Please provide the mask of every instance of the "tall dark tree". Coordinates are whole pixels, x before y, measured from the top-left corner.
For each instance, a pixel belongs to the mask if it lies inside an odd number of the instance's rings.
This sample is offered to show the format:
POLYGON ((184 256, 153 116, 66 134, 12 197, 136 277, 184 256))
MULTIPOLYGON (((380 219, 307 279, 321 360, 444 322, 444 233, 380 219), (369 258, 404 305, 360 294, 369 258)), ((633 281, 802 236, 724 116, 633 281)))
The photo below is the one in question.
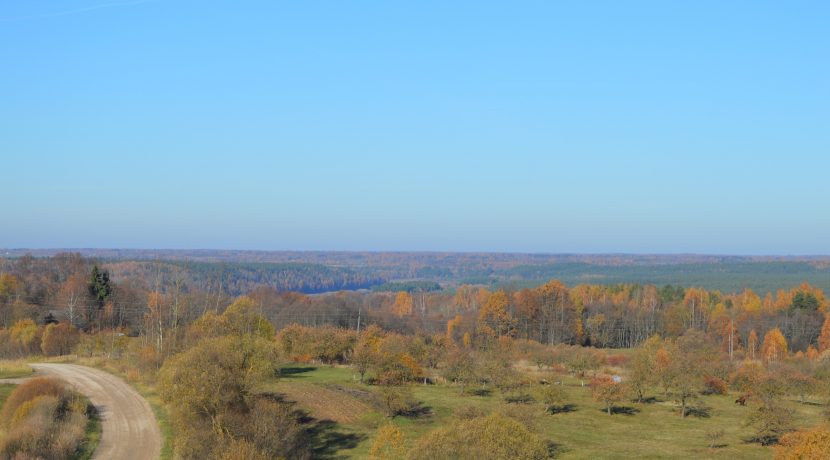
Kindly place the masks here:
POLYGON ((112 289, 110 283, 109 273, 105 270, 101 270, 95 265, 92 269, 89 284, 89 293, 99 308, 103 308, 106 302, 109 298, 112 292, 112 289))

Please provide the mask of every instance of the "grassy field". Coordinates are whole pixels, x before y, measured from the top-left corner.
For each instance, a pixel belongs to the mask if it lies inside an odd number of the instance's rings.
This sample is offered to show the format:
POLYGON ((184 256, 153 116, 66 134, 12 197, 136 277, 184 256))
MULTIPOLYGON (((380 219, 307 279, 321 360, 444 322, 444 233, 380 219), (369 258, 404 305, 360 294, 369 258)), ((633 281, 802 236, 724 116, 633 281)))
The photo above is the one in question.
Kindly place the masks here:
MULTIPOLYGON (((599 404, 592 401, 589 387, 581 387, 577 379, 566 376, 562 380, 567 396, 568 410, 557 414, 544 414, 539 403, 517 405, 504 403, 497 390, 485 396, 459 395, 457 388, 443 385, 416 385, 412 387, 416 399, 429 409, 429 414, 413 418, 397 417, 392 422, 401 428, 409 445, 425 433, 452 420, 454 412, 463 407, 474 406, 486 411, 505 410, 521 410, 528 413, 537 430, 554 443, 558 458, 566 459, 643 458, 714 458, 747 459, 772 458, 772 449, 744 441, 753 431, 743 423, 752 409, 734 404, 735 395, 701 396, 699 403, 708 409, 706 414, 681 418, 673 403, 655 394, 651 402, 644 404, 624 403, 613 416, 608 416, 599 404), (706 432, 722 430, 724 434, 712 449, 706 432)), ((358 383, 351 368, 297 365, 287 369, 280 381, 272 383, 268 389, 284 394, 286 400, 294 401, 318 420, 330 420, 329 439, 342 440, 331 454, 353 458, 367 458, 375 430, 388 420, 372 403, 372 394, 378 388, 358 383)), ((810 426, 820 422, 822 405, 802 404, 790 399, 786 404, 795 411, 795 419, 799 426, 810 426)))
POLYGON ((19 360, 10 361, 6 360, 2 360, 0 363, 0 379, 11 378, 20 378, 29 376, 35 371, 25 361, 19 360))
POLYGON ((16 385, 6 384, 0 384, 0 406, 1 408, 6 399, 13 390, 14 389, 16 385))

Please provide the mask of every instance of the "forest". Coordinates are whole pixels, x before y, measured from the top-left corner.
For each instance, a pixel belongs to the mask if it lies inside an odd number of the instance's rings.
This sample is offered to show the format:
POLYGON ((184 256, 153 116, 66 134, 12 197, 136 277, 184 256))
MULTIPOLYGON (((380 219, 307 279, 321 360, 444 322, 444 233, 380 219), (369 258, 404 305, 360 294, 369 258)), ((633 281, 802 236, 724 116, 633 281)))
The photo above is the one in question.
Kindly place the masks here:
MULTIPOLYGON (((830 318, 825 291, 805 281, 762 294, 750 288, 726 291, 676 284, 570 284, 554 279, 532 287, 461 284, 437 288, 431 283, 392 282, 373 290, 305 294, 256 276, 232 285, 204 284, 202 277, 223 269, 225 262, 169 263, 104 262, 73 253, 5 259, 0 274, 0 360, 0 371, 25 368, 25 362, 58 359, 102 368, 129 381, 154 404, 165 438, 163 458, 529 458, 603 458, 609 450, 596 450, 598 441, 616 443, 613 458, 640 458, 656 452, 675 458, 827 458, 830 381, 830 318), (636 431, 638 443, 628 440, 636 431)), ((49 396, 6 395, 16 405, 0 442, 0 457, 51 455, 37 439, 71 422, 74 435, 54 458, 70 458, 91 443, 83 438, 83 427, 89 417, 84 405, 58 382, 39 382, 49 396), (38 418, 24 416, 37 407, 38 418)))

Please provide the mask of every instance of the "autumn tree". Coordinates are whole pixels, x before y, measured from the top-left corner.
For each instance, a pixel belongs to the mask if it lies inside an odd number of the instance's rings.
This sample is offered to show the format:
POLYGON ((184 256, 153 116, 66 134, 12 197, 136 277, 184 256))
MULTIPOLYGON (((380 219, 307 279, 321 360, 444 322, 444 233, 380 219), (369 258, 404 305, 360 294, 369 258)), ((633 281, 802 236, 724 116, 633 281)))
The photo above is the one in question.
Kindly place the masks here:
POLYGON ((16 348, 19 356, 23 356, 37 353, 40 349, 40 344, 42 333, 42 329, 38 327, 36 323, 30 319, 24 319, 16 322, 9 330, 9 336, 12 343, 16 348))
POLYGON ((413 300, 411 294, 405 291, 401 291, 396 294, 394 303, 392 307, 392 312, 399 317, 410 316, 413 311, 413 300))
POLYGON ((403 434, 399 428, 390 423, 380 427, 376 434, 369 452, 369 460, 393 460, 403 458, 404 450, 404 445, 403 434))
POLYGON ((821 352, 830 349, 830 313, 827 313, 821 329, 820 334, 818 338, 818 351, 821 352))
POLYGON ((765 333, 763 344, 761 348, 761 353, 765 360, 774 362, 782 359, 787 356, 788 346, 786 339, 779 328, 775 328, 765 333))
POLYGON ((273 423, 280 420, 273 415, 282 410, 278 402, 264 400, 255 391, 265 379, 276 377, 277 362, 273 343, 265 339, 249 336, 227 336, 205 339, 191 348, 168 359, 160 370, 159 387, 162 398, 168 405, 178 434, 176 447, 178 455, 183 458, 216 458, 223 447, 222 443, 243 432, 247 441, 259 439, 258 445, 262 447, 277 435, 273 430, 284 431, 282 439, 287 439, 286 443, 270 456, 284 456, 294 448, 299 448, 296 443, 303 431, 294 425, 293 418, 285 416, 282 424, 273 423), (261 435, 257 435, 257 421, 263 421, 262 429, 267 431, 261 435))
POLYGON ((58 301, 63 307, 66 313, 69 323, 75 326, 83 326, 80 322, 83 317, 84 309, 87 305, 89 298, 89 292, 86 279, 82 273, 75 273, 61 284, 58 294, 58 301))
POLYGON ((565 393, 561 385, 551 384, 547 384, 543 385, 540 385, 536 392, 537 399, 543 404, 545 413, 556 412, 561 407, 565 400, 565 393))
POLYGON ((499 290, 491 295, 484 306, 480 309, 478 317, 480 329, 486 333, 490 333, 498 337, 511 334, 515 326, 515 322, 509 310, 509 300, 505 290, 499 290))
POLYGON ((755 431, 752 440, 763 445, 769 445, 777 443, 781 436, 793 429, 793 412, 781 403, 781 398, 786 392, 786 382, 778 376, 773 374, 767 374, 756 387, 752 398, 758 402, 758 406, 749 415, 746 424, 753 427, 755 431))
POLYGON ((621 383, 614 380, 611 376, 605 375, 599 375, 591 381, 592 397, 594 401, 602 403, 606 409, 608 415, 611 415, 613 406, 624 399, 626 394, 626 387, 621 383))
POLYGON ((642 402, 646 391, 656 383, 657 367, 655 360, 655 356, 660 346, 660 341, 659 337, 655 336, 646 341, 632 353, 631 358, 628 363, 628 377, 627 381, 630 388, 637 398, 637 402, 642 402))
POLYGON ((749 354, 750 359, 756 359, 756 354, 758 350, 759 341, 757 333, 753 328, 748 335, 747 342, 747 350, 749 354))
POLYGON ((49 324, 44 329, 41 341, 41 349, 46 356, 53 356, 66 355, 70 353, 74 346, 78 344, 80 340, 80 333, 75 327, 67 323, 60 323, 58 324, 49 324))
POLYGON ((717 353, 707 341, 704 335, 700 331, 689 330, 672 344, 668 351, 670 358, 666 366, 659 370, 665 374, 661 378, 665 380, 671 393, 680 405, 681 418, 686 416, 689 402, 697 398, 699 391, 703 385, 703 377, 710 373, 712 358, 717 353))
POLYGON ((782 436, 779 444, 775 449, 775 460, 822 460, 830 458, 830 427, 822 425, 811 429, 788 433, 782 436))
POLYGON ((467 349, 458 347, 450 350, 447 356, 445 365, 443 369, 443 376, 448 382, 459 385, 460 390, 460 394, 464 394, 466 386, 475 380, 476 374, 475 362, 470 352, 467 349))

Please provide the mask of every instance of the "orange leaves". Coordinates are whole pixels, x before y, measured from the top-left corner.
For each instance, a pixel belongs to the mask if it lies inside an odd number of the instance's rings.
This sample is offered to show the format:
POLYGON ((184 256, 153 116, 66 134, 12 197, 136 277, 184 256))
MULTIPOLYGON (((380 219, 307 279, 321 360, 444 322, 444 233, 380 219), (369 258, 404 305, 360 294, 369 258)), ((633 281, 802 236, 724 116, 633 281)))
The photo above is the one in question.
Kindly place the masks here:
POLYGON ((820 426, 810 430, 794 432, 786 434, 781 438, 780 445, 775 448, 776 451, 775 460, 817 460, 830 458, 830 429, 826 426, 820 426))
POLYGON ((830 314, 825 314, 825 320, 821 329, 820 334, 818 338, 818 344, 819 346, 818 351, 821 352, 830 349, 830 314))

